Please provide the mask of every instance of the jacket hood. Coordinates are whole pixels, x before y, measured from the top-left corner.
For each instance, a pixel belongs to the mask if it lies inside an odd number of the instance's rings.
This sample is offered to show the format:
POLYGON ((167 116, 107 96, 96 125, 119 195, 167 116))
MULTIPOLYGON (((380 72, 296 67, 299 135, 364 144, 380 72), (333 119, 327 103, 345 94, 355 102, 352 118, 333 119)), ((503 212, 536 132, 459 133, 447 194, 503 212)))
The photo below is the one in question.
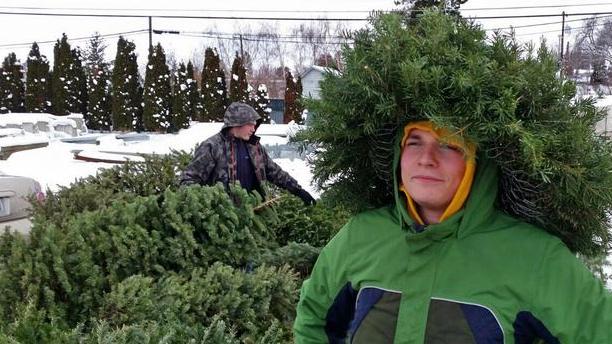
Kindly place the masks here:
POLYGON ((258 127, 258 122, 260 122, 261 118, 257 112, 249 105, 244 103, 238 102, 232 102, 227 108, 224 114, 224 122, 223 129, 231 127, 235 127, 244 125, 250 123, 255 123, 258 127))
POLYGON ((395 206, 398 216, 401 228, 411 234, 420 236, 435 235, 436 232, 455 232, 459 237, 468 235, 477 230, 492 216, 495 210, 495 202, 497 197, 498 185, 498 176, 497 167, 494 163, 479 152, 476 156, 476 170, 470 193, 462 209, 458 211, 447 219, 437 224, 428 225, 425 231, 418 233, 415 228, 415 222, 409 214, 406 199, 400 188, 401 181, 400 166, 401 147, 400 142, 403 136, 403 128, 397 132, 394 148, 393 170, 394 194, 395 206))

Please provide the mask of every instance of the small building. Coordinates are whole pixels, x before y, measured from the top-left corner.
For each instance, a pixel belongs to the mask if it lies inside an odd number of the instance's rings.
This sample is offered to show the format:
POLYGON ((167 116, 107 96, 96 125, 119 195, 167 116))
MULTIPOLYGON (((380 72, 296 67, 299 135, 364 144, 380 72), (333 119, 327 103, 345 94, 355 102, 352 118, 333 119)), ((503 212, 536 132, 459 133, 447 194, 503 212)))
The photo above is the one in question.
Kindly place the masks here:
POLYGON ((332 68, 313 65, 313 66, 307 68, 304 72, 300 74, 302 85, 302 97, 307 98, 320 99, 320 83, 324 77, 326 73, 340 74, 337 70, 332 68))

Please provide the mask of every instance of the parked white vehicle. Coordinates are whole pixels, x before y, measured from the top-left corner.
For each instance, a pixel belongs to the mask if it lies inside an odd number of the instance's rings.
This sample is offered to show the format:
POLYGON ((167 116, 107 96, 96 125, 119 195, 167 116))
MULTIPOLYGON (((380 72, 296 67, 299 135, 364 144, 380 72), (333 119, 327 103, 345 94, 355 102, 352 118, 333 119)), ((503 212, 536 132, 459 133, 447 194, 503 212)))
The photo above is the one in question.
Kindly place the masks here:
POLYGON ((29 201, 29 196, 34 196, 39 201, 44 201, 44 194, 39 183, 35 180, 29 177, 6 175, 0 171, 0 227, 2 231, 8 226, 10 230, 26 234, 29 233, 32 224, 30 218, 30 209, 31 205, 29 201))

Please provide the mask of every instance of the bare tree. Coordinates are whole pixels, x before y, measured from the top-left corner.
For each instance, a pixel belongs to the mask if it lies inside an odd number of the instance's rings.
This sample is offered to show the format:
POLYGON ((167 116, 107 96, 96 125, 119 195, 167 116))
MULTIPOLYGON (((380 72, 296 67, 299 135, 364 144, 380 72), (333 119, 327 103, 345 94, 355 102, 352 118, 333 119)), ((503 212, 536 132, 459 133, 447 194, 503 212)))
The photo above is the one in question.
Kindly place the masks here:
POLYGON ((317 21, 300 25, 292 30, 292 34, 299 42, 293 50, 293 58, 296 64, 295 68, 298 72, 302 72, 305 68, 316 63, 322 59, 330 65, 329 57, 340 56, 336 53, 340 50, 342 44, 345 40, 346 35, 343 33, 347 30, 342 23, 338 23, 336 26, 332 27, 329 21, 317 21))
POLYGON ((583 67, 588 66, 592 71, 591 82, 596 83, 607 83, 609 72, 607 66, 612 64, 612 19, 604 19, 600 22, 600 18, 593 17, 585 20, 582 30, 578 35, 573 48, 569 53, 568 58, 573 65, 583 67))

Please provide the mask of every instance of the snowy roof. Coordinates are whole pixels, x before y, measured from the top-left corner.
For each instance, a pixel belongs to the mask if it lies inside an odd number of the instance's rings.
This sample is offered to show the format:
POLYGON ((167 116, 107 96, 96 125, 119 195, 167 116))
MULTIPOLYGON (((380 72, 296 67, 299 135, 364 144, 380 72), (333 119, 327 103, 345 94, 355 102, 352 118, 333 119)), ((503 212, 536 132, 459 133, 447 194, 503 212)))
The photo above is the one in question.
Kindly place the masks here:
POLYGON ((314 71, 318 72, 322 74, 331 73, 335 75, 340 75, 339 71, 333 68, 314 65, 309 67, 302 73, 299 75, 303 78, 308 74, 314 71))
MULTIPOLYGON (((9 113, 5 114, 0 114, 0 127, 4 127, 8 125, 21 125, 24 123, 30 123, 35 124, 39 122, 45 122, 54 125, 69 125, 75 128, 77 127, 76 121, 68 116, 57 116, 46 113, 9 113)), ((74 119, 78 118, 79 117, 73 116, 74 119)))

